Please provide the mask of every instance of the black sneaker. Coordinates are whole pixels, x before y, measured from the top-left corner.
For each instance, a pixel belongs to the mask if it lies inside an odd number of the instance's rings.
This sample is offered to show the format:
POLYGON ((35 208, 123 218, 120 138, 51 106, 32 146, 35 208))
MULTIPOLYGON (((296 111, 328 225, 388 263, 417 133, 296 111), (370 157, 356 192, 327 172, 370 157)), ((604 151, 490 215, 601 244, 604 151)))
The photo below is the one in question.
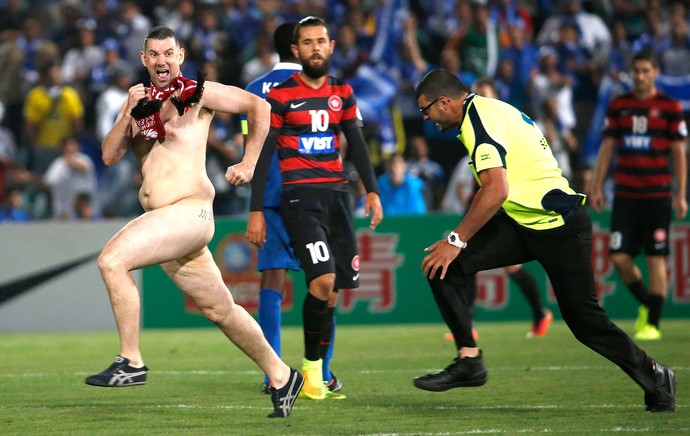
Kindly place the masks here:
POLYGON ((331 372, 331 380, 327 383, 325 383, 325 385, 330 392, 338 392, 342 389, 343 385, 341 381, 331 372))
POLYGON ((270 389, 271 385, 270 382, 267 383, 265 382, 261 384, 260 388, 260 392, 264 394, 269 395, 271 394, 270 389))
POLYGON ((140 368, 131 367, 128 359, 118 355, 113 363, 107 369, 100 373, 86 378, 85 383, 89 385, 103 387, 123 387, 141 385, 146 383, 148 367, 144 366, 140 368))
POLYGON ((675 412, 675 395, 677 384, 673 371, 655 361, 655 368, 654 372, 655 382, 655 391, 645 394, 646 411, 654 413, 661 412, 675 412))
POLYGON ((280 389, 277 389, 272 386, 269 387, 274 408, 274 411, 266 416, 269 418, 284 418, 289 416, 295 401, 305 381, 299 371, 291 368, 288 383, 280 389))
POLYGON ((429 374, 413 379, 413 385, 419 389, 436 392, 440 392, 459 387, 476 387, 484 385, 487 380, 487 372, 483 362, 481 353, 476 357, 455 358, 453 362, 442 371, 435 374, 429 374))

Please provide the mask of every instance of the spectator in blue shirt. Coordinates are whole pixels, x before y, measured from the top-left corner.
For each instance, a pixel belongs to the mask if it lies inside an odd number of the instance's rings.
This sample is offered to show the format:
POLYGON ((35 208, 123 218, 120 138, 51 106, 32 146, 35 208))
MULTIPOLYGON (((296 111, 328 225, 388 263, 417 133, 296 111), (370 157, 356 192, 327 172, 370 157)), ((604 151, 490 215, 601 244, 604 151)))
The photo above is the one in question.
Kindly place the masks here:
POLYGON ((401 154, 393 153, 388 162, 388 171, 382 174, 378 179, 380 196, 384 212, 387 216, 396 215, 409 215, 424 214, 426 211, 426 205, 423 192, 424 182, 418 177, 410 175, 406 171, 406 162, 401 154))
POLYGON ((27 222, 31 220, 29 213, 24 208, 24 200, 23 193, 18 187, 11 187, 7 189, 5 205, 0 205, 0 222, 6 221, 7 222, 27 222))

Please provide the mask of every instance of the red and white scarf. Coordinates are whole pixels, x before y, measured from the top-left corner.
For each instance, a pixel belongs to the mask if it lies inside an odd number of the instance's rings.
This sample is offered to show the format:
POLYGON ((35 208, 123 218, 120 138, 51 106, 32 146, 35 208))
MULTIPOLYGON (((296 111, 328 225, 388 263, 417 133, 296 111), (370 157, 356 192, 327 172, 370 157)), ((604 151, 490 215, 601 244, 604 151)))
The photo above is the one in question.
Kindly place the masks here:
POLYGON ((179 116, 184 115, 189 109, 191 105, 199 102, 203 93, 203 78, 200 77, 199 84, 197 81, 185 78, 180 74, 165 88, 157 87, 152 81, 150 89, 152 100, 146 99, 140 100, 136 107, 132 109, 131 113, 142 135, 148 139, 156 139, 165 137, 165 130, 159 115, 160 109, 164 101, 171 97, 176 91, 180 90, 179 97, 172 97, 171 101, 177 109, 179 116))
POLYGON ((192 95, 196 89, 197 85, 197 81, 185 78, 181 74, 171 81, 171 82, 166 88, 159 88, 151 81, 151 95, 154 100, 165 100, 174 94, 176 90, 180 89, 180 99, 184 100, 192 95))

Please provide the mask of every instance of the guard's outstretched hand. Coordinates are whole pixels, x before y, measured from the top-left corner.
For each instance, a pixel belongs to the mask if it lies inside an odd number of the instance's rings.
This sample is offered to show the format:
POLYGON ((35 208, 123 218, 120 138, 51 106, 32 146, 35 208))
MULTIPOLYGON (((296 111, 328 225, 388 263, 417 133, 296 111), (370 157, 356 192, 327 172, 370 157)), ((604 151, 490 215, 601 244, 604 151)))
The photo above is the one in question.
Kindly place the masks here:
POLYGON ((444 279, 449 266, 460 253, 462 249, 451 245, 445 240, 439 240, 429 247, 425 248, 424 252, 430 252, 424 258, 421 265, 426 277, 433 278, 439 269, 441 269, 440 280, 444 279))

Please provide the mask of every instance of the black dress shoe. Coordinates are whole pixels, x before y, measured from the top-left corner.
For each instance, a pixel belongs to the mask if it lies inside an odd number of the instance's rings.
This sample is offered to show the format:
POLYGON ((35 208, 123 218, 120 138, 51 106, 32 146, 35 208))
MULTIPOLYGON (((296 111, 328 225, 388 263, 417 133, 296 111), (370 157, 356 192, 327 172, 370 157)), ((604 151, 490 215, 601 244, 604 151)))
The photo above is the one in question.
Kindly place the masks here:
POLYGON ((675 395, 677 384, 673 371, 655 361, 655 368, 654 372, 655 382, 655 391, 645 394, 646 411, 654 413, 661 412, 675 412, 675 395))
POLYGON ((481 351, 479 355, 475 357, 455 358, 453 362, 442 371, 435 374, 429 374, 415 378, 413 381, 414 386, 420 389, 435 392, 440 392, 459 387, 476 387, 484 385, 487 380, 487 371, 483 363, 481 351))

